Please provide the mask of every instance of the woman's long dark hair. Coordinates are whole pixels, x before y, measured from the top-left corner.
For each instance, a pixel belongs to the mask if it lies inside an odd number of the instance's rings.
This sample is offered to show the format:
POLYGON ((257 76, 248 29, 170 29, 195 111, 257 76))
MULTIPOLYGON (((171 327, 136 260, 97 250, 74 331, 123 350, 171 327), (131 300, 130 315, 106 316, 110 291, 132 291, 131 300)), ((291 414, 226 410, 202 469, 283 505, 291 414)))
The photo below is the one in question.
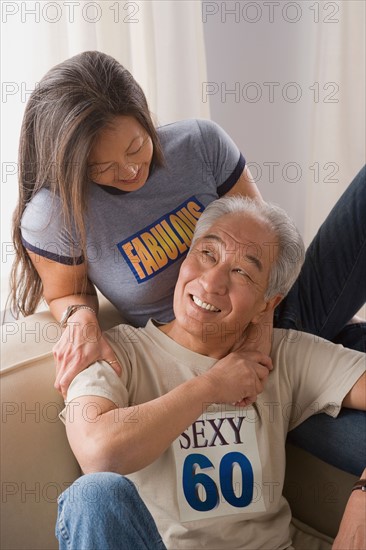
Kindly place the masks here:
POLYGON ((85 246, 86 240, 84 223, 88 177, 87 169, 88 157, 99 131, 111 123, 115 116, 133 116, 148 133, 153 143, 152 167, 163 165, 163 154, 144 93, 129 71, 109 55, 96 51, 87 51, 73 57, 52 68, 39 83, 31 95, 26 107, 21 130, 19 153, 19 201, 13 216, 13 239, 16 255, 11 274, 11 299, 12 311, 28 315, 34 312, 42 297, 42 282, 22 243, 20 227, 22 215, 27 204, 37 191, 45 187, 60 197, 65 228, 75 228, 86 261, 85 246))

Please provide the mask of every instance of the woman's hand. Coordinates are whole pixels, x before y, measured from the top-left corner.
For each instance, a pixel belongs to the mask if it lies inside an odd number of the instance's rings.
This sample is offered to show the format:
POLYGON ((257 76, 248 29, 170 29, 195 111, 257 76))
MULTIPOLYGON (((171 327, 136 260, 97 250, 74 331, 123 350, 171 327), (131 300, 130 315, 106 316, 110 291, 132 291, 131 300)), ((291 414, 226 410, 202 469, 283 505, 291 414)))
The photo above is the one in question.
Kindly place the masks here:
POLYGON ((248 406, 255 402, 258 396, 263 390, 269 374, 273 368, 272 361, 269 355, 272 347, 273 325, 273 309, 263 315, 260 324, 250 324, 245 333, 245 338, 237 342, 231 353, 221 360, 207 373, 209 378, 214 380, 215 386, 221 390, 218 396, 218 402, 231 403, 240 406, 248 406))
POLYGON ((91 312, 84 309, 80 309, 71 316, 63 333, 60 339, 53 349, 53 353, 56 365, 56 378, 54 386, 62 395, 65 399, 69 385, 76 376, 94 362, 101 360, 108 362, 118 375, 121 375, 122 369, 113 350, 103 335, 96 316, 91 312))
POLYGON ((241 350, 252 351, 259 351, 264 354, 269 355, 271 351, 273 334, 273 310, 270 310, 262 316, 260 323, 256 324, 250 323, 246 331, 246 335, 245 342, 241 346, 241 350))
POLYGON ((231 353, 220 360, 206 373, 202 376, 209 380, 212 385, 214 393, 214 402, 221 403, 234 404, 240 406, 247 406, 256 401, 258 395, 263 391, 265 383, 271 370, 273 369, 272 360, 266 355, 257 351, 248 352, 248 351, 241 350, 231 353))

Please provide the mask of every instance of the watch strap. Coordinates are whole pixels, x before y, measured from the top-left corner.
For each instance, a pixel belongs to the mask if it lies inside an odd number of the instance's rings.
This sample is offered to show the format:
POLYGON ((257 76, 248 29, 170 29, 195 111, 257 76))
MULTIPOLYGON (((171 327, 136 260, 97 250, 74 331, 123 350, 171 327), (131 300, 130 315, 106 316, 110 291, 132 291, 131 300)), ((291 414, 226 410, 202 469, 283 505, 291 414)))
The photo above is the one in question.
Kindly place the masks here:
POLYGON ((92 308, 89 306, 82 304, 75 304, 67 307, 67 308, 63 313, 60 322, 60 326, 61 328, 65 328, 70 317, 79 310, 81 309, 85 309, 90 311, 96 315, 96 311, 92 308))

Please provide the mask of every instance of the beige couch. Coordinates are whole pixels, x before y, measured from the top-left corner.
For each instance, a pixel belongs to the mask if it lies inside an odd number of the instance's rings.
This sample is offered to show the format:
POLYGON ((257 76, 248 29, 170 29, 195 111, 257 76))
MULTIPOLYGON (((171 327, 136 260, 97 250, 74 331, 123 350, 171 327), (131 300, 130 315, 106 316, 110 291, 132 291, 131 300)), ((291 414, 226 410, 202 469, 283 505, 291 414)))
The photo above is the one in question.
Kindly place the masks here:
MULTIPOLYGON (((63 406, 62 397, 53 389, 54 375, 54 363, 51 349, 60 334, 58 325, 48 312, 42 312, 16 322, 6 323, 2 328, 1 389, 2 409, 1 434, 1 481, 2 485, 1 512, 1 550, 50 550, 58 547, 54 532, 57 509, 56 497, 80 475, 80 469, 69 447, 64 428, 57 416, 63 406)), ((289 500, 300 529, 317 529, 317 540, 295 547, 304 550, 324 550, 330 548, 331 537, 335 536, 343 510, 351 488, 356 478, 332 467, 296 448, 288 446, 288 457, 285 493, 289 500)), ((106 329, 118 323, 120 319, 116 310, 104 300, 101 305, 100 318, 102 327, 106 329)))

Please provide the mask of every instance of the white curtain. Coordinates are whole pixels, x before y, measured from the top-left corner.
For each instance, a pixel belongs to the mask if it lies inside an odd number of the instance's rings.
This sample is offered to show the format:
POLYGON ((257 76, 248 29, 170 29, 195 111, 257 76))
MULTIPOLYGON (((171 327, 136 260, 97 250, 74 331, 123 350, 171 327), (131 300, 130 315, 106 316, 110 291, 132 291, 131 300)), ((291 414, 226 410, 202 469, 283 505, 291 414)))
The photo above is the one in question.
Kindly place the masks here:
POLYGON ((305 234, 309 238, 313 236, 321 223, 353 177, 365 162, 366 143, 365 138, 365 67, 365 2, 353 1, 333 2, 340 10, 331 17, 337 19, 339 23, 318 25, 316 40, 317 59, 314 68, 314 82, 322 83, 318 91, 315 86, 313 90, 314 97, 319 90, 318 101, 313 103, 313 111, 311 117, 310 140, 310 159, 314 179, 318 171, 318 182, 313 180, 313 184, 308 186, 306 205, 305 234), (311 163, 316 159, 316 164, 311 163))
POLYGON ((163 124, 184 118, 195 117, 209 118, 209 105, 200 101, 201 83, 207 79, 205 70, 206 65, 200 2, 194 0, 181 2, 171 1, 95 1, 80 0, 74 2, 67 1, 37 2, 33 1, 3 2, 2 19, 2 172, 1 199, 2 209, 1 222, 2 244, 2 305, 7 291, 7 280, 13 259, 11 240, 11 215, 17 200, 17 153, 20 127, 26 101, 37 82, 52 66, 80 52, 87 50, 98 50, 110 54, 128 68, 145 91, 152 113, 157 124, 163 124))

